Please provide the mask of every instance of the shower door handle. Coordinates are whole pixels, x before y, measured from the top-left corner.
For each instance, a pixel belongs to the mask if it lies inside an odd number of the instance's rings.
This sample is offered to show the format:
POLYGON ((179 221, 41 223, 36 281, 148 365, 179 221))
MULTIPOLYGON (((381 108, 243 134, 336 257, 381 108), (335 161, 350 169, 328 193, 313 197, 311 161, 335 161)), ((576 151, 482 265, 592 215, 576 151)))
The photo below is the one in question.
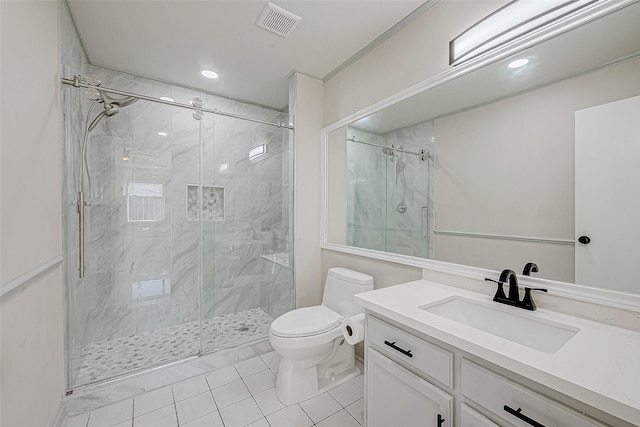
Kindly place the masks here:
POLYGON ((430 236, 429 230, 430 226, 429 221, 429 207, 428 205, 426 206, 422 206, 421 210, 422 216, 422 238, 425 239, 429 239, 429 234, 430 236))
POLYGON ((85 244, 84 233, 85 226, 84 222, 84 211, 86 204, 83 193, 83 192, 79 190, 77 200, 78 224, 78 266, 79 278, 85 278, 84 252, 84 248, 85 244))

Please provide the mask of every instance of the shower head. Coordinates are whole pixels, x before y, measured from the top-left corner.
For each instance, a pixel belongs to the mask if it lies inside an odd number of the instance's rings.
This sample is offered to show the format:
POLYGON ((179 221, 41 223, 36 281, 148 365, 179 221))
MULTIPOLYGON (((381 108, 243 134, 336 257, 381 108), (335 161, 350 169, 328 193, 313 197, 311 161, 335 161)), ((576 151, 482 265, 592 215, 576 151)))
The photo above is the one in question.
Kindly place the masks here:
POLYGON ((88 128, 88 132, 91 132, 97 125, 102 118, 106 116, 110 117, 119 113, 119 110, 117 106, 109 104, 105 104, 105 109, 98 114, 90 124, 88 128))
POLYGON ((131 105, 139 99, 133 96, 120 98, 115 98, 111 96, 105 92, 98 89, 99 93, 100 91, 101 98, 105 106, 105 110, 108 106, 125 107, 131 105))
POLYGON ((139 99, 133 96, 120 98, 115 98, 100 89, 97 89, 101 97, 96 101, 103 103, 104 110, 97 115, 88 127, 88 132, 91 132, 97 125, 104 116, 110 117, 119 113, 119 108, 129 106, 139 99))

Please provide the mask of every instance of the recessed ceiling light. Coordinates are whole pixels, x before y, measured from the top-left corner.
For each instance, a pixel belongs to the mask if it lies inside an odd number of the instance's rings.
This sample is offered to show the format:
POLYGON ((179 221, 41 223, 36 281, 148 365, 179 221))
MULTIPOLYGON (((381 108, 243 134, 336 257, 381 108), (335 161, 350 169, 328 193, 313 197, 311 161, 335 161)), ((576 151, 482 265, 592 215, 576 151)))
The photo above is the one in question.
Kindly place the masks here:
POLYGON ((525 58, 521 58, 513 61, 508 64, 508 67, 512 69, 514 69, 522 67, 528 64, 529 60, 525 58))
POLYGON ((162 97, 159 99, 171 102, 175 102, 173 98, 169 97, 162 97))
POLYGON ((162 132, 158 132, 159 137, 160 136, 164 136, 162 137, 167 136, 168 136, 168 133, 164 132, 160 131, 162 132))
POLYGON ((200 73, 205 77, 211 79, 213 79, 218 78, 218 74, 216 72, 209 70, 204 70, 200 73))

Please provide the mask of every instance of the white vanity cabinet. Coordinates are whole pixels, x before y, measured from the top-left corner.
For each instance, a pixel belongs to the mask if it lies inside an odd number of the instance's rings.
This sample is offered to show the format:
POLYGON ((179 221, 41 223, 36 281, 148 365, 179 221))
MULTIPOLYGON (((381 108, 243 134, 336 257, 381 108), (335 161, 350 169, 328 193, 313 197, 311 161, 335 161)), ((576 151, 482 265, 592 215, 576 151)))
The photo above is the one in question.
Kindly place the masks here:
POLYGON ((368 427, 413 426, 438 427, 448 427, 453 426, 451 420, 453 397, 447 393, 404 368, 392 360, 373 349, 369 347, 367 358, 367 383, 366 387, 367 405, 366 419, 368 427))
POLYGON ((479 364, 478 360, 460 350, 432 342, 408 328, 400 328, 367 312, 366 341, 366 388, 365 415, 367 427, 415 426, 426 427, 493 427, 604 427, 605 425, 555 400, 549 398, 479 364))

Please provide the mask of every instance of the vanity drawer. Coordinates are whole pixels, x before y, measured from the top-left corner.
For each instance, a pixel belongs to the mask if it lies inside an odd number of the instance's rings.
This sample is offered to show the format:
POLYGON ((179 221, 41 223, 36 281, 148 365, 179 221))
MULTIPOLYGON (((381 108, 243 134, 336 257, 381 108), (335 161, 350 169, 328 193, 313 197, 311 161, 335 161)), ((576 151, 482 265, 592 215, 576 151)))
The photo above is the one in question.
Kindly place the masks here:
POLYGON ((463 359, 461 365, 461 389, 463 396, 473 401, 514 425, 525 427, 533 426, 556 427, 602 427, 604 426, 562 405, 517 385, 498 375, 463 359), (528 417, 531 421, 526 421, 522 417, 528 417), (517 411, 518 415, 511 413, 517 411))
POLYGON ((367 343, 375 345, 382 352, 392 358, 412 366, 448 387, 453 389, 453 353, 431 344, 396 327, 372 317, 368 315, 367 332, 367 343))

